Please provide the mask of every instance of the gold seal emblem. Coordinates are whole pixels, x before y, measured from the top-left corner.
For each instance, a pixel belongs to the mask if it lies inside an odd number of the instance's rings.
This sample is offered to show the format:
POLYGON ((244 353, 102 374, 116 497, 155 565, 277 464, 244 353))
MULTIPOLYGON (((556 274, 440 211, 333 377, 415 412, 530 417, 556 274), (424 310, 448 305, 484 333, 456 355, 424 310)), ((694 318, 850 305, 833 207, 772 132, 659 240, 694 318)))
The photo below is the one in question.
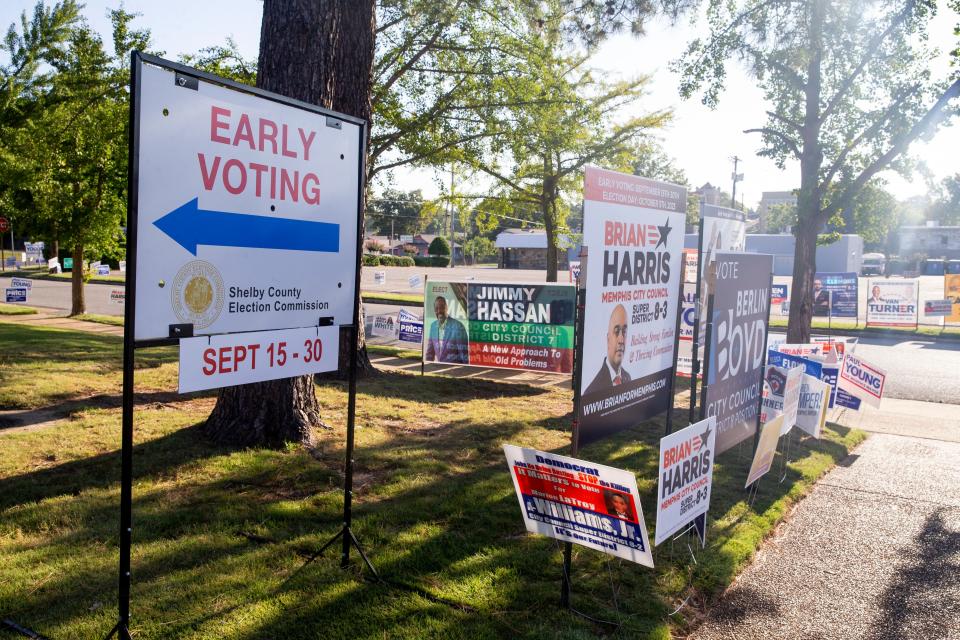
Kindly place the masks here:
POLYGON ((188 263, 181 267, 174 280, 171 290, 171 302, 173 310, 181 322, 194 324, 195 329, 202 329, 211 325, 217 318, 221 312, 224 300, 224 290, 221 276, 214 266, 207 262, 196 260, 188 263))

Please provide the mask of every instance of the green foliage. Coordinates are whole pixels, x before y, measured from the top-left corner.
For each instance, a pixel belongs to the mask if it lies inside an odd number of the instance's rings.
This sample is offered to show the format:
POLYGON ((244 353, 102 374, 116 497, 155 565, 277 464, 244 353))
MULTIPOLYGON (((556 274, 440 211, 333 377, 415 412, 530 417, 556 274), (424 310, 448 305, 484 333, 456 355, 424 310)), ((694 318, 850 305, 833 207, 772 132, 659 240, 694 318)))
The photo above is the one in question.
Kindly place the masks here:
POLYGON ((428 253, 432 256, 449 256, 451 252, 450 245, 446 238, 442 236, 436 236, 430 243, 428 247, 428 253))
POLYGON ((930 206, 926 213, 926 218, 937 221, 943 226, 960 225, 960 173, 942 179, 940 192, 937 198, 930 206))
POLYGON ((476 236, 464 242, 464 253, 472 258, 475 262, 478 260, 491 257, 496 255, 496 248, 494 242, 488 238, 483 236, 476 236))
POLYGON ((429 257, 429 266, 436 267, 447 267, 450 262, 450 256, 435 255, 429 257))
POLYGON ((396 266, 407 267, 411 267, 415 266, 415 261, 413 257, 409 256, 397 256, 396 259, 396 266))
POLYGON ((364 254, 362 257, 362 266, 378 266, 382 263, 380 262, 381 256, 372 254, 364 254))
POLYGON ((228 37, 225 45, 212 46, 204 48, 195 54, 182 55, 180 59, 181 62, 207 72, 244 84, 256 86, 257 62, 253 60, 248 60, 243 57, 233 37, 228 37))
POLYGON ((426 267, 432 266, 432 259, 428 256, 423 256, 417 255, 413 256, 414 264, 415 266, 426 267))
POLYGON ((421 211, 423 204, 423 196, 420 189, 408 192, 389 188, 383 191, 378 197, 368 199, 366 215, 368 231, 382 235, 388 235, 392 232, 396 235, 413 235, 419 231, 421 211))

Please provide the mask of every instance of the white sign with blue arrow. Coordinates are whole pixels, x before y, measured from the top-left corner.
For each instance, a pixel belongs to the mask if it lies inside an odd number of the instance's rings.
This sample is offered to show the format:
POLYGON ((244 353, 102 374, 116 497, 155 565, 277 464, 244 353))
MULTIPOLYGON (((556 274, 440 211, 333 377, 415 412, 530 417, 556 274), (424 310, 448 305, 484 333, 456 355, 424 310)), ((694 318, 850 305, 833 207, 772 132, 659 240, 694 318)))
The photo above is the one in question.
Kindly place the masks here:
POLYGON ((201 335, 307 327, 322 324, 346 325, 353 322, 363 127, 355 119, 336 117, 241 91, 148 64, 142 64, 136 103, 137 135, 137 236, 135 336, 136 341, 171 337, 173 325, 189 325, 193 335, 201 335))

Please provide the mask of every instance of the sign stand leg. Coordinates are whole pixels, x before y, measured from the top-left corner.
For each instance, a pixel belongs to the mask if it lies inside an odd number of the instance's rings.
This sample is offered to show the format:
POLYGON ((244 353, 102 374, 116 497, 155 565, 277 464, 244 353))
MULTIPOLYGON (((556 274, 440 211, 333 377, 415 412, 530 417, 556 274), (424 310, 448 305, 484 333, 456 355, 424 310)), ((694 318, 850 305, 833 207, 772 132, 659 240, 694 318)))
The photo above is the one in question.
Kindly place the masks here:
MULTIPOLYGON (((665 435, 672 433, 674 408, 675 382, 677 374, 677 370, 679 339, 679 335, 682 315, 683 285, 683 279, 681 276, 680 289, 680 294, 678 298, 675 327, 675 334, 673 348, 673 363, 669 383, 669 402, 665 427, 665 435)), ((684 274, 686 266, 686 254, 682 254, 680 274, 684 274)), ((696 381, 692 377, 691 381, 696 381)))
POLYGON ((707 320, 705 338, 704 356, 703 360, 705 364, 703 374, 704 393, 701 399, 699 417, 700 420, 705 419, 707 410, 706 399, 707 380, 710 364, 710 359, 712 358, 711 347, 712 335, 714 328, 713 323, 714 297, 712 293, 708 294, 707 310, 707 320))
MULTIPOLYGON (((574 336, 574 348, 575 358, 572 382, 574 395, 573 420, 571 438, 571 456, 577 456, 579 448, 579 426, 580 404, 581 397, 580 390, 582 374, 583 340, 583 325, 586 293, 584 289, 580 287, 580 281, 578 277, 577 286, 576 322, 574 336)), ((570 601, 572 557, 572 542, 564 542, 564 550, 560 605, 563 608, 573 611, 570 601)))

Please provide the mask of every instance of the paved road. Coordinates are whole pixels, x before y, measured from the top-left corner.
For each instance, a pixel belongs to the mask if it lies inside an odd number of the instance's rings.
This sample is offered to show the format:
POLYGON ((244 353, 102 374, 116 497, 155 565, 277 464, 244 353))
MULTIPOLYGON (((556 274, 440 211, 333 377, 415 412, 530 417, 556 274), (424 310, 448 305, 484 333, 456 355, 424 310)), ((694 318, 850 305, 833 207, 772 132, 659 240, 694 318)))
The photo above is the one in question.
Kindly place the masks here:
POLYGON ((883 411, 852 417, 867 427, 879 425, 884 434, 874 434, 845 461, 822 479, 760 551, 752 565, 737 579, 692 637, 697 640, 748 640, 766 638, 834 640, 857 638, 873 640, 960 639, 960 406, 892 401, 883 411))

